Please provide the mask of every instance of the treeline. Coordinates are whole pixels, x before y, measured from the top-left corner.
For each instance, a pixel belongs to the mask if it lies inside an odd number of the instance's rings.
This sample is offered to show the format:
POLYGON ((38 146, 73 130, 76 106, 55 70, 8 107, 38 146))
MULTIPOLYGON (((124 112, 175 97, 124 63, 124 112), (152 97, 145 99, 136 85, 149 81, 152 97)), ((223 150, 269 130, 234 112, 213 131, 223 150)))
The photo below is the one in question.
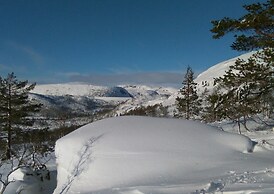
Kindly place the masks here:
POLYGON ((127 112, 122 114, 121 116, 130 115, 148 116, 155 117, 167 117, 169 116, 168 107, 166 107, 161 104, 154 104, 156 105, 141 106, 134 109, 130 110, 127 112))

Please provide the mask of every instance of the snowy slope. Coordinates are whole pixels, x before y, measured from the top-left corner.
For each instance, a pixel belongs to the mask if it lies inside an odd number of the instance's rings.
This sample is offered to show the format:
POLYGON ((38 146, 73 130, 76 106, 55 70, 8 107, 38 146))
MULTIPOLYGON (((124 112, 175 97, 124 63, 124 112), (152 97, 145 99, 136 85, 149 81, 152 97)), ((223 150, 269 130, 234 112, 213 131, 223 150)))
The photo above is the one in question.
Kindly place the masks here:
MULTIPOLYGON (((179 88, 158 87, 160 88, 154 87, 143 86, 133 85, 129 85, 125 86, 121 86, 124 88, 135 97, 126 103, 121 105, 119 110, 117 112, 121 114, 128 111, 140 106, 145 106, 150 105, 161 104, 169 107, 169 114, 173 116, 173 111, 175 108, 175 100, 178 95, 179 88)), ((197 89, 199 93, 203 92, 205 88, 205 83, 208 90, 212 90, 213 86, 214 78, 216 78, 224 75, 229 68, 229 66, 234 65, 236 60, 239 58, 246 60, 255 52, 251 52, 246 54, 245 54, 214 65, 207 70, 203 72, 194 80, 197 84, 197 89)))
POLYGON ((245 136, 223 132, 217 129, 197 122, 175 119, 165 119, 145 117, 118 117, 99 121, 85 126, 64 137, 57 141, 56 148, 58 178, 57 188, 54 193, 59 193, 62 189, 67 188, 69 193, 118 194, 172 194, 193 193, 202 191, 213 192, 221 190, 228 194, 234 191, 243 191, 238 193, 249 193, 258 191, 260 193, 274 193, 274 150, 259 149, 257 147, 253 153, 254 143, 245 136))
MULTIPOLYGON (((33 91, 33 93, 51 97, 53 100, 49 102, 42 99, 43 103, 48 104, 52 106, 51 102, 54 104, 58 104, 65 107, 73 103, 67 103, 69 98, 70 102, 75 102, 75 111, 87 111, 91 108, 90 104, 94 104, 92 101, 99 100, 96 102, 100 107, 100 103, 104 105, 109 104, 112 106, 120 105, 115 110, 116 112, 112 115, 119 115, 141 106, 145 106, 159 104, 170 107, 169 111, 172 116, 175 105, 175 100, 178 94, 178 88, 164 87, 154 87, 142 85, 123 85, 115 87, 94 86, 94 85, 75 83, 67 83, 65 84, 53 84, 37 85, 33 91), (84 103, 81 103, 85 97, 84 103), (63 105, 61 99, 63 99, 63 105), (91 97, 95 98, 92 100, 91 97), (90 101, 88 104, 87 101, 90 101)), ((254 53, 252 52, 240 56, 217 64, 197 76, 195 80, 198 84, 197 88, 199 93, 203 92, 205 88, 204 85, 206 85, 207 89, 212 90, 213 86, 214 78, 222 76, 229 67, 229 66, 233 65, 238 58, 247 59, 254 53)), ((73 109, 73 106, 69 106, 70 109, 73 109)))
POLYGON ((120 104, 125 102, 132 98, 132 95, 128 91, 121 87, 111 87, 97 86, 86 84, 69 83, 65 84, 51 84, 37 85, 29 97, 43 104, 43 106, 39 116, 53 119, 50 123, 50 128, 58 128, 59 125, 53 126, 56 123, 53 120, 63 118, 67 118, 67 125, 82 125, 95 119, 91 117, 103 117, 103 115, 98 116, 98 113, 107 113, 115 108, 120 104), (80 122, 70 119, 74 117, 82 117, 80 122))
POLYGON ((103 114, 113 110, 117 106, 127 100, 128 98, 123 97, 119 98, 115 97, 114 99, 111 97, 103 97, 81 96, 64 95, 62 96, 55 96, 36 94, 32 93, 30 96, 31 99, 34 99, 38 102, 43 104, 42 108, 38 115, 41 119, 36 122, 36 128, 42 128, 46 126, 51 130, 65 126, 76 126, 83 125, 101 117, 100 111, 103 114))
POLYGON ((222 77, 229 68, 229 66, 234 65, 236 60, 239 58, 245 60, 246 60, 255 52, 250 52, 246 54, 244 54, 239 56, 228 60, 214 65, 207 70, 198 75, 196 79, 194 80, 198 85, 197 87, 200 91, 203 87, 203 85, 207 85, 206 87, 210 90, 213 88, 214 78, 222 77))
POLYGON ((33 91, 31 92, 38 94, 46 95, 59 96, 69 95, 78 96, 88 96, 109 97, 132 97, 126 90, 120 87, 112 87, 96 86, 87 84, 67 83, 65 84, 51 84, 37 85, 33 91))
MULTIPOLYGON (((250 52, 239 56, 214 65, 205 71, 198 75, 194 81, 197 83, 197 88, 198 94, 201 94, 207 87, 208 91, 212 91, 214 82, 214 78, 217 78, 223 76, 230 66, 235 64, 235 63, 238 58, 246 60, 255 52, 250 52)), ((169 97, 161 102, 164 106, 169 106, 170 108, 170 113, 172 116, 173 111, 175 108, 175 102, 177 97, 179 93, 178 89, 172 93, 169 97)))
POLYGON ((55 106, 57 108, 59 107, 65 109, 70 110, 70 112, 94 112, 102 106, 102 110, 109 105, 113 107, 120 105, 114 110, 113 115, 123 114, 128 111, 136 108, 140 106, 145 106, 158 104, 163 103, 164 106, 171 105, 166 103, 165 103, 168 98, 176 93, 177 93, 177 89, 169 87, 153 87, 142 85, 125 85, 114 87, 92 86, 94 85, 84 84, 69 83, 67 84, 53 84, 37 85, 35 89, 32 91, 33 93, 32 97, 36 99, 40 102, 44 104, 46 108, 55 106))
POLYGON ((85 112, 91 112, 98 108, 102 107, 102 108, 106 105, 106 101, 99 100, 89 96, 69 96, 71 95, 53 96, 47 95, 35 94, 34 93, 30 95, 32 99, 35 99, 44 105, 44 107, 50 109, 50 108, 55 109, 61 109, 66 110, 70 112, 76 112, 74 113, 80 112, 78 113, 85 112))
POLYGON ((116 111, 117 115, 126 113, 127 112, 138 107, 143 106, 152 106, 156 104, 161 104, 164 106, 168 106, 172 104, 173 103, 168 103, 168 99, 172 96, 177 93, 177 89, 170 87, 154 87, 142 85, 127 85, 123 86, 120 87, 122 87, 128 91, 133 97, 133 98, 128 100, 127 102, 120 105, 116 111))
MULTIPOLYGON (((99 110, 101 105, 103 108, 109 106, 114 108, 112 115, 119 115, 124 114, 131 110, 135 109, 141 106, 152 106, 156 104, 161 104, 169 107, 169 114, 172 116, 175 108, 175 100, 178 95, 178 88, 164 87, 154 87, 142 85, 123 85, 115 87, 94 86, 94 85, 75 83, 68 83, 64 84, 53 84, 37 85, 33 92, 36 94, 36 98, 46 105, 51 107, 54 106, 61 107, 70 110, 70 112, 93 112, 99 110)), ((213 86, 214 78, 222 76, 229 67, 234 64, 237 58, 248 59, 253 53, 251 52, 229 60, 216 64, 198 76, 194 81, 198 84, 197 88, 199 93, 203 92, 205 88, 205 84, 208 90, 212 90, 213 86)))

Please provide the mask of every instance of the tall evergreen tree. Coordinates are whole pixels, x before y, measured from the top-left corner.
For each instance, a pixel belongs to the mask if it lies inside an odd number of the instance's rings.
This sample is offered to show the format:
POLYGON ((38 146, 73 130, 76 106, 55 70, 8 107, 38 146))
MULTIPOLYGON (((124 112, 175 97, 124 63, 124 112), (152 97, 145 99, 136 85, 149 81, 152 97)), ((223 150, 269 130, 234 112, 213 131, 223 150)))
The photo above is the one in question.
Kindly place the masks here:
POLYGON ((201 104, 198 96, 196 87, 197 83, 194 82, 194 73, 190 67, 188 67, 187 70, 186 74, 185 74, 183 82, 182 81, 183 86, 180 90, 180 97, 179 95, 176 99, 176 102, 178 114, 174 116, 182 117, 186 119, 190 119, 193 118, 199 114, 200 106, 201 104))
POLYGON ((247 61, 239 59, 236 61, 235 65, 231 66, 226 74, 222 77, 215 80, 215 82, 220 84, 224 88, 228 91, 233 92, 238 95, 238 99, 249 108, 249 114, 254 114, 262 111, 261 109, 263 104, 273 102, 274 76, 272 67, 274 63, 273 58, 270 53, 265 52, 265 51, 260 51, 251 56, 247 61))
POLYGON ((265 3, 257 3, 249 5, 245 5, 244 7, 248 13, 238 19, 233 19, 226 17, 218 21, 212 21, 213 27, 211 31, 213 34, 213 38, 217 39, 229 33, 233 33, 235 36, 235 40, 231 46, 234 50, 245 51, 256 50, 260 49, 247 60, 238 59, 235 64, 229 67, 229 69, 223 77, 216 78, 215 82, 221 89, 222 93, 218 94, 215 109, 218 108, 219 116, 222 118, 229 118, 238 122, 240 133, 240 122, 245 123, 247 117, 255 114, 264 112, 265 107, 268 112, 273 112, 273 108, 274 76, 274 66, 273 62, 274 56, 273 50, 274 46, 274 22, 273 18, 274 12, 273 6, 274 0, 269 0, 265 3))
POLYGON ((39 111, 42 105, 34 102, 29 98, 29 93, 35 86, 35 84, 28 84, 28 81, 18 81, 14 73, 10 73, 6 78, 0 78, 0 126, 1 138, 5 138, 6 144, 5 159, 9 160, 12 156, 16 156, 16 145, 20 144, 24 136, 24 133, 35 123, 32 117, 34 113, 39 111))
POLYGON ((203 103, 202 108, 202 112, 201 116, 203 121, 210 122, 219 121, 222 117, 222 116, 219 111, 219 106, 218 102, 220 101, 220 93, 219 88, 214 88, 212 92, 210 94, 209 92, 205 95, 202 96, 203 103))

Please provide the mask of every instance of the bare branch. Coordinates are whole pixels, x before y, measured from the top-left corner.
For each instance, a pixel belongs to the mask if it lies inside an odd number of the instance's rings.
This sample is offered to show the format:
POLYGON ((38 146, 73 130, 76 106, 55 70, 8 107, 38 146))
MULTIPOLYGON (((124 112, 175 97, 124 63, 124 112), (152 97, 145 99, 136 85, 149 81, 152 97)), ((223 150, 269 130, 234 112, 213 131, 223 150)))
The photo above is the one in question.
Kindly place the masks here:
POLYGON ((72 184, 77 176, 78 177, 88 166, 90 162, 92 153, 91 149, 96 141, 104 135, 102 135, 97 137, 89 139, 83 146, 78 153, 78 157, 79 159, 76 163, 71 175, 67 177, 67 182, 60 192, 60 194, 67 193, 72 185, 72 184))

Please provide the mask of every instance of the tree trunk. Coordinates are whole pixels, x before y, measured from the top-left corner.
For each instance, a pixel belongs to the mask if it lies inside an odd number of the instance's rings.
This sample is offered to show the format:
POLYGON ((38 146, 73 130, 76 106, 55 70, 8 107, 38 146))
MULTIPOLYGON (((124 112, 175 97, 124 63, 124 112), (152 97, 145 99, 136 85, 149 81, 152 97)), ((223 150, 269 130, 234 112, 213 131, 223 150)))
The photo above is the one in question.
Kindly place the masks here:
POLYGON ((12 138, 12 133, 11 129, 12 131, 11 122, 11 113, 12 115, 11 106, 11 87, 9 84, 8 89, 8 114, 7 121, 8 119, 7 129, 8 133, 7 144, 6 156, 8 160, 11 158, 11 148, 12 142, 11 144, 12 138))
POLYGON ((0 190, 0 194, 4 194, 4 192, 6 189, 7 185, 2 183, 1 189, 0 190))
POLYGON ((12 138, 11 127, 10 118, 9 120, 8 127, 7 128, 8 132, 7 143, 6 158, 8 161, 11 157, 11 146, 12 142, 11 144, 12 138))
POLYGON ((240 122, 240 118, 237 119, 238 129, 238 133, 241 134, 242 134, 241 131, 241 126, 240 128, 241 123, 240 122))
POLYGON ((247 126, 247 120, 246 116, 242 117, 244 118, 243 123, 243 125, 246 130, 246 131, 250 132, 250 131, 247 126))

